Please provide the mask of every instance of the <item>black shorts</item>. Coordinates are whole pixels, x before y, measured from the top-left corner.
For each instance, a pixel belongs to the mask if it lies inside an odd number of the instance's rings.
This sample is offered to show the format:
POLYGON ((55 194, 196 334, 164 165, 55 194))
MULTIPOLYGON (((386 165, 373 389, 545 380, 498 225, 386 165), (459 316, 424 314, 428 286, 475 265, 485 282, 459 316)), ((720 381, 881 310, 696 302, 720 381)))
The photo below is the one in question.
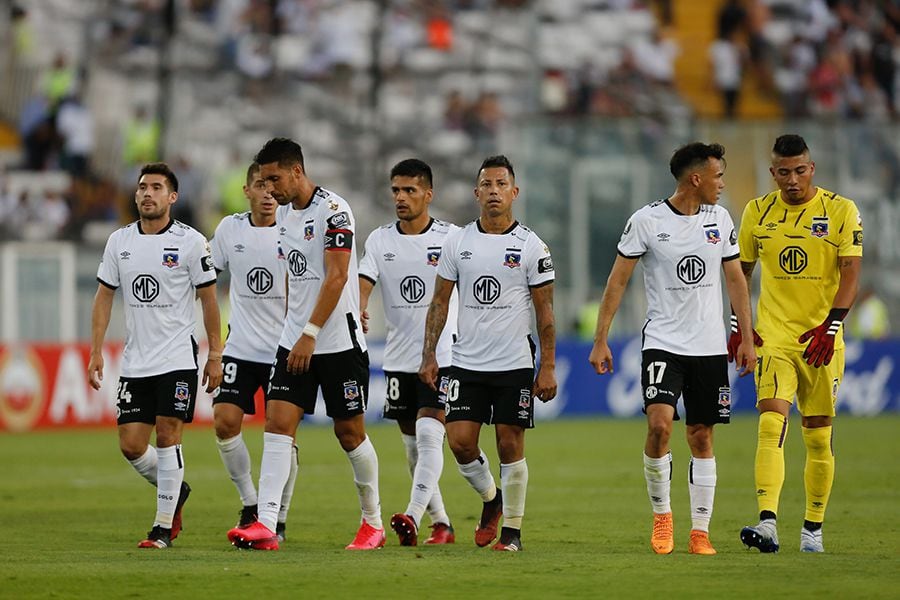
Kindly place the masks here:
POLYGON ((268 399, 268 385, 274 366, 270 363, 259 363, 223 356, 223 379, 213 400, 213 404, 228 403, 238 406, 246 414, 255 415, 255 404, 254 400, 257 390, 262 388, 265 398, 268 399))
POLYGON ((283 347, 279 346, 269 385, 267 398, 271 400, 283 400, 294 404, 301 408, 305 414, 314 414, 319 387, 321 387, 326 409, 326 414, 333 419, 345 419, 364 413, 367 405, 369 374, 369 364, 368 353, 356 348, 336 353, 314 354, 311 359, 309 371, 301 374, 288 374, 286 362, 290 351, 283 347))
POLYGON ((136 423, 155 424, 157 416, 175 417, 188 424, 192 421, 195 407, 198 384, 198 372, 194 370, 181 370, 148 377, 120 377, 117 390, 117 424, 136 423))
POLYGON ((525 429, 534 428, 534 411, 531 393, 534 379, 534 368, 528 368, 499 372, 485 372, 469 370, 457 367, 451 367, 449 376, 440 378, 439 392, 446 396, 446 422, 473 421, 488 424, 517 425, 525 429))
MULTIPOLYGON (((385 419, 413 421, 417 418, 418 410, 424 408, 431 408, 442 411, 446 411, 446 395, 432 389, 420 380, 417 373, 391 372, 385 370, 386 394, 383 415, 385 419)), ((449 376, 450 368, 439 369, 438 382, 449 376)))
MULTIPOLYGON (((642 371, 641 380, 644 402, 644 413, 649 404, 663 403, 676 407, 679 396, 684 396, 685 422, 689 425, 711 425, 730 422, 731 410, 731 391, 728 378, 726 355, 698 356, 684 356, 657 349, 650 349, 642 351, 642 371)), ((679 419, 676 409, 675 420, 679 419)))

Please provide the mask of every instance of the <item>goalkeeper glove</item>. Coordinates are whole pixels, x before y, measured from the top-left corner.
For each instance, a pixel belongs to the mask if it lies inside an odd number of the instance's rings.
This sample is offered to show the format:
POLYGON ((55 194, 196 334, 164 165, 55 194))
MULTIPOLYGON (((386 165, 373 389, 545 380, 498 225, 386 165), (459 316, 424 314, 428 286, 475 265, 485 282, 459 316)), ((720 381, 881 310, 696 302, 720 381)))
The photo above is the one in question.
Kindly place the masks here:
POLYGON ((811 339, 804 352, 803 357, 807 363, 817 368, 830 363, 834 353, 835 336, 840 329, 842 322, 849 310, 841 308, 832 308, 824 322, 820 325, 803 333, 798 340, 801 344, 811 339))
MULTIPOLYGON (((728 361, 733 362, 737 354, 737 352, 742 340, 742 335, 736 315, 732 312, 731 317, 731 333, 727 343, 728 361)), ((754 346, 758 347, 763 345, 763 341, 755 329, 752 329, 753 334, 754 346)))

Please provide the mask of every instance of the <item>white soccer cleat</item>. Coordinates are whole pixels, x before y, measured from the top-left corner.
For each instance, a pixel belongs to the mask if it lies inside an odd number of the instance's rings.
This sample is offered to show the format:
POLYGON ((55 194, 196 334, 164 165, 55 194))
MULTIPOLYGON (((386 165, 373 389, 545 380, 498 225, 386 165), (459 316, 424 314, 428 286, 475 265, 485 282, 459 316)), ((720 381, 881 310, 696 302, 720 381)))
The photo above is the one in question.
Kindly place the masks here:
POLYGON ((815 531, 810 531, 805 528, 801 528, 800 545, 800 552, 821 553, 825 552, 824 551, 822 529, 820 528, 815 531))
POLYGON ((760 521, 758 525, 744 527, 740 534, 740 539, 746 546, 756 548, 762 553, 774 553, 779 551, 779 544, 777 535, 776 522, 774 519, 765 519, 760 521))

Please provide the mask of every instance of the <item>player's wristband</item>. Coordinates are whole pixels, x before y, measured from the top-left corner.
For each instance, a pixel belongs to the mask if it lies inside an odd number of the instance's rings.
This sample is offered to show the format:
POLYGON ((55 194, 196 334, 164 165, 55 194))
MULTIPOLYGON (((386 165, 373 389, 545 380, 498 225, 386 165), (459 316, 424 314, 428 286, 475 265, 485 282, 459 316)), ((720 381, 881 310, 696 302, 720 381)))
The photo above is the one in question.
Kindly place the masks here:
POLYGON ((301 335, 305 335, 312 338, 315 341, 321 329, 321 327, 315 325, 308 321, 302 330, 301 335))
POLYGON ((835 336, 841 325, 843 320, 849 312, 849 308, 832 308, 826 318, 825 323, 828 323, 827 335, 835 336))
POLYGON ((208 361, 221 361, 222 359, 222 353, 220 352, 209 352, 207 358, 208 361))
POLYGON ((730 318, 731 332, 733 333, 737 333, 739 329, 738 324, 738 320, 736 316, 736 314, 732 313, 730 318))

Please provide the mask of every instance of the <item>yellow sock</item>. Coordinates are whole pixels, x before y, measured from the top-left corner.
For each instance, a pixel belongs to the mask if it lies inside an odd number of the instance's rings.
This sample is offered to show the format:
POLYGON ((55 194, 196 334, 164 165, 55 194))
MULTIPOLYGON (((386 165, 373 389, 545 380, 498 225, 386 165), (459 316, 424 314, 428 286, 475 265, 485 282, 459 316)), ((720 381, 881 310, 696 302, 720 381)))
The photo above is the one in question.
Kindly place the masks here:
POLYGON ((759 511, 770 511, 777 514, 780 495, 783 484, 785 471, 783 446, 785 441, 788 427, 788 418, 774 411, 762 412, 759 419, 757 451, 755 461, 755 480, 759 511))
POLYGON ((802 428, 802 434, 806 449, 806 459, 804 475, 806 494, 806 505, 805 520, 823 523, 825 511, 831 491, 834 476, 835 462, 832 446, 832 426, 816 428, 802 428))

